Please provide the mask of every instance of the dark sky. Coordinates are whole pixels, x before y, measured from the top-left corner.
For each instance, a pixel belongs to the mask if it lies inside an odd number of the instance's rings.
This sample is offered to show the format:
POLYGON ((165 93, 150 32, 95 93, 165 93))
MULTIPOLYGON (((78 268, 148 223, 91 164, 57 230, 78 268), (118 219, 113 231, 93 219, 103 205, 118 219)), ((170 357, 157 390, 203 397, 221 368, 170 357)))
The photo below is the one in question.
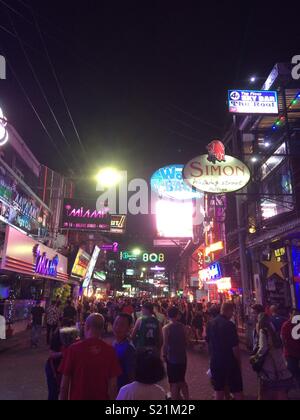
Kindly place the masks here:
POLYGON ((226 112, 226 89, 247 87, 249 75, 267 76, 276 62, 291 61, 292 56, 300 53, 299 2, 282 3, 263 1, 178 1, 160 0, 142 1, 88 0, 81 2, 66 0, 0 0, 0 53, 5 54, 64 157, 65 163, 60 158, 30 107, 10 70, 7 82, 0 81, 0 101, 7 115, 40 161, 66 174, 68 166, 81 175, 90 176, 102 165, 111 164, 127 170, 134 177, 148 176, 158 167, 171 163, 184 163, 195 155, 203 152, 206 145, 212 138, 223 135, 230 120, 226 112), (32 15, 32 9, 39 24, 86 152, 82 151, 59 94, 32 15), (58 130, 29 68, 19 42, 15 36, 15 29, 24 45, 29 59, 69 142, 69 148, 58 130), (5 33, 4 27, 13 34, 5 33))

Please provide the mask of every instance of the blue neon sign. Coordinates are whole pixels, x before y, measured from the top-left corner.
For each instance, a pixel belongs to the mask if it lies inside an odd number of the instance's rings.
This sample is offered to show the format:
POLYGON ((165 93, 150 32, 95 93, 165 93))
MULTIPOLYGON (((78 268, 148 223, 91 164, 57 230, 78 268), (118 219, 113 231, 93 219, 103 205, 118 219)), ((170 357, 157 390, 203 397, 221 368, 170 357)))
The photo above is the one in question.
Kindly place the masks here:
POLYGON ((184 165, 176 164, 167 166, 156 171, 153 175, 151 179, 151 187, 152 191, 159 195, 160 197, 169 199, 178 200, 190 200, 194 198, 200 198, 204 195, 199 192, 193 191, 192 187, 186 184, 183 179, 183 173, 184 165))

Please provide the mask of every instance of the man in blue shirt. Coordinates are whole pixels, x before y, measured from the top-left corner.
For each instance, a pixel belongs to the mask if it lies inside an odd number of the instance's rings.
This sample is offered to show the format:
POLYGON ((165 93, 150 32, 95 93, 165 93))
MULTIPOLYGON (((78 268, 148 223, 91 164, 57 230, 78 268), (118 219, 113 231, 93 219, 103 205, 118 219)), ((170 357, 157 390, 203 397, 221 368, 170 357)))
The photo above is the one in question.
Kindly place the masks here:
POLYGON ((129 337, 133 322, 132 316, 122 313, 117 316, 113 326, 113 330, 115 338, 114 347, 116 351, 123 373, 118 379, 118 389, 120 390, 122 387, 131 383, 135 380, 136 355, 136 351, 129 339, 129 337))

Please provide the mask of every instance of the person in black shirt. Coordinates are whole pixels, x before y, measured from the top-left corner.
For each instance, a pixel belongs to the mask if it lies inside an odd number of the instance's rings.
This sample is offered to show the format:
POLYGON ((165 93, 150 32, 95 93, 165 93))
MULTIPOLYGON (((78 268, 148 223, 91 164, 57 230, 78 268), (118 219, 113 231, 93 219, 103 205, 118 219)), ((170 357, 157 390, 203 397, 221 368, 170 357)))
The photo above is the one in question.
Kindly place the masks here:
POLYGON ((241 368, 241 363, 239 347, 239 340, 236 327, 231 321, 234 313, 234 306, 230 303, 226 303, 222 305, 220 316, 218 316, 210 323, 207 335, 211 360, 210 367, 213 386, 216 393, 216 400, 225 400, 225 392, 227 387, 237 400, 243 399, 243 384, 241 368))
POLYGON ((42 307, 41 306, 41 302, 37 301, 35 306, 32 308, 31 313, 32 326, 31 343, 31 347, 33 347, 37 348, 39 343, 40 338, 42 333, 43 320, 45 312, 44 308, 42 307))
POLYGON ((64 309, 63 317, 65 320, 69 320, 71 323, 71 325, 75 325, 77 320, 77 312, 73 305, 72 304, 71 300, 68 300, 67 303, 66 307, 64 309))

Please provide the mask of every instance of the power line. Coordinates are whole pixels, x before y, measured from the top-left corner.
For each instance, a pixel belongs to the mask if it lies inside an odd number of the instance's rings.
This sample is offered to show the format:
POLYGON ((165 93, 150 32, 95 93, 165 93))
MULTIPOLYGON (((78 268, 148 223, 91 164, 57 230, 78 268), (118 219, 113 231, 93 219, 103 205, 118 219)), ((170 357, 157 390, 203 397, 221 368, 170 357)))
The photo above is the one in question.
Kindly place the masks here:
POLYGON ((57 118, 49 101, 41 83, 37 75, 29 57, 27 53, 23 43, 21 39, 14 23, 9 11, 7 11, 11 24, 16 35, 26 60, 29 67, 40 90, 43 97, 57 126, 67 146, 76 165, 78 164, 77 160, 69 143, 57 118))
POLYGON ((62 153, 61 152, 47 128, 43 122, 42 119, 39 114, 30 98, 25 89, 23 85, 13 67, 9 60, 7 60, 7 62, 13 75, 17 82, 24 95, 41 125, 43 129, 47 135, 56 151, 64 164, 70 172, 70 168, 62 153))
POLYGON ((52 71, 53 76, 56 82, 58 90, 66 108, 67 112, 76 135, 78 141, 84 154, 86 154, 86 151, 73 118, 61 85, 56 71, 48 50, 44 37, 39 24, 32 9, 31 8, 36 27, 38 32, 44 48, 46 55, 52 71))
POLYGON ((175 130, 171 129, 168 128, 167 130, 171 133, 176 135, 180 137, 182 137, 186 139, 197 143, 200 144, 202 143, 202 141, 194 137, 188 136, 175 130))
POLYGON ((204 125, 206 125, 218 130, 221 130, 222 128, 200 118, 188 112, 177 106, 173 104, 169 104, 169 106, 177 110, 193 119, 198 121, 200 122, 204 125))
POLYGON ((24 20, 28 23, 32 25, 34 23, 28 19, 21 13, 17 10, 8 4, 3 0, 0 0, 0 4, 1 3, 12 12, 16 14, 18 16, 24 20))
POLYGON ((197 129, 191 125, 185 122, 186 121, 179 120, 173 117, 172 114, 167 111, 166 111, 167 113, 172 119, 173 120, 186 127, 191 129, 196 132, 202 135, 203 135, 203 132, 202 131, 197 129))

